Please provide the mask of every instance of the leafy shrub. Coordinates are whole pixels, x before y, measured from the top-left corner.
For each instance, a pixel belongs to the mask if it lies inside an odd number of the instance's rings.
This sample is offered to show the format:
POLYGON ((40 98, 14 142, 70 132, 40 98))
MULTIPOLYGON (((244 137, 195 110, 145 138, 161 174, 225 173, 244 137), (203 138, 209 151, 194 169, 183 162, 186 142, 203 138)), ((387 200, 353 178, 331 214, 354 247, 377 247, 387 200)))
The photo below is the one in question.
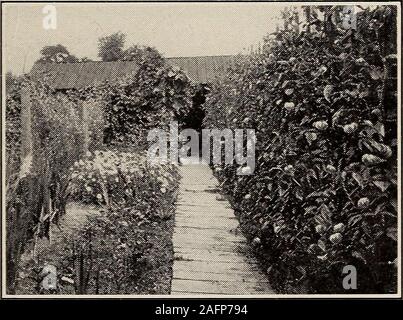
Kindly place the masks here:
POLYGON ((21 92, 22 78, 12 76, 14 75, 8 73, 6 76, 6 144, 7 164, 6 169, 7 177, 11 177, 13 173, 18 172, 20 164, 21 133, 21 98, 20 94, 21 92))
POLYGON ((140 151, 147 148, 147 131, 157 127, 166 129, 172 119, 184 117, 189 111, 191 106, 191 89, 190 82, 186 75, 180 70, 167 65, 162 56, 155 49, 136 47, 132 47, 127 50, 126 60, 135 60, 139 67, 132 75, 120 79, 115 83, 107 83, 96 87, 96 94, 105 105, 105 113, 106 121, 104 133, 104 141, 108 144, 127 145, 136 146, 140 151))
MULTIPOLYGON (((395 138, 396 122, 390 121, 386 124, 385 97, 396 94, 385 90, 387 70, 387 60, 394 57, 385 48, 397 48, 394 44, 387 43, 381 35, 396 28, 396 13, 394 7, 382 6, 373 10, 367 9, 358 16, 358 34, 343 29, 336 22, 341 7, 319 7, 326 14, 323 20, 315 19, 316 30, 297 32, 295 28, 280 31, 267 37, 263 53, 254 55, 240 68, 212 91, 206 106, 206 123, 207 127, 255 128, 257 137, 255 174, 250 176, 236 176, 234 165, 216 167, 216 173, 225 191, 232 196, 234 206, 239 214, 241 223, 255 246, 257 254, 261 257, 274 286, 280 291, 293 292, 304 291, 326 293, 345 292, 342 287, 343 267, 350 264, 356 266, 359 279, 357 292, 395 292, 397 247, 397 142, 395 138)), ((393 109, 396 114, 396 103, 393 109)))

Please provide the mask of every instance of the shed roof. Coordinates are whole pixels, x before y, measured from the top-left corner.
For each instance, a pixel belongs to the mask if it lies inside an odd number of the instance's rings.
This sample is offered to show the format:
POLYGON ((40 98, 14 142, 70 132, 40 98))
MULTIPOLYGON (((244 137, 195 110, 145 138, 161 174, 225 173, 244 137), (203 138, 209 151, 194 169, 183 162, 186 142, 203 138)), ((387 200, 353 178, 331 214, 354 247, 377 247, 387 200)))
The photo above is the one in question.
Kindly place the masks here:
MULTIPOLYGON (((98 62, 70 63, 38 63, 33 66, 31 73, 34 77, 44 73, 48 74, 53 87, 57 89, 76 89, 94 85, 98 83, 102 83, 106 80, 112 81, 136 71, 139 65, 134 61, 98 62)), ((183 57, 167 58, 169 65, 180 67, 187 74, 191 81, 198 83, 206 83, 211 82, 223 76, 226 70, 235 63, 236 56, 201 56, 197 57, 183 57)))
POLYGON ((228 68, 234 65, 236 61, 239 57, 237 56, 225 55, 227 56, 209 56, 187 57, 183 57, 167 58, 167 60, 170 65, 179 67, 184 70, 187 75, 193 82, 200 83, 206 83, 214 81, 218 78, 223 77, 228 68))

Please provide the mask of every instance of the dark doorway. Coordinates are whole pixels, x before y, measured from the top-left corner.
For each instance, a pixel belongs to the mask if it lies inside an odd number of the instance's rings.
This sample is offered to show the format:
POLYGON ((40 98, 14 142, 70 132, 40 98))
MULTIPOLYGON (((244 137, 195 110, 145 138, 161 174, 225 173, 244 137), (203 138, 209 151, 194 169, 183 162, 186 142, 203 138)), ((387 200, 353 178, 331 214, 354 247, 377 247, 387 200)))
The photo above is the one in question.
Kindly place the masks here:
POLYGON ((194 95, 192 99, 192 109, 190 113, 184 118, 182 123, 184 128, 191 128, 196 130, 199 132, 201 131, 203 124, 203 120, 205 116, 205 112, 203 106, 206 100, 206 95, 209 91, 207 84, 199 84, 196 89, 194 95))
POLYGON ((207 84, 199 84, 195 89, 195 93, 192 99, 192 108, 188 115, 182 120, 182 128, 187 128, 196 130, 199 134, 199 155, 201 155, 202 138, 202 134, 203 122, 205 115, 205 111, 203 105, 206 100, 206 96, 210 91, 210 90, 207 84))

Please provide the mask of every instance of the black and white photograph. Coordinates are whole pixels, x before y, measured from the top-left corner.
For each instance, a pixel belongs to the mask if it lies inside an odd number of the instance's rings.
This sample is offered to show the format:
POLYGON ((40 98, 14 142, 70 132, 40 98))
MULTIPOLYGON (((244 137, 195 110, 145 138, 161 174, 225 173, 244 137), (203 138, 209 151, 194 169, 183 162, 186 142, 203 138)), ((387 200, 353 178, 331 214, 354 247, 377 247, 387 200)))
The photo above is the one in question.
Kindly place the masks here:
MULTIPOLYGON (((401 2, 189 2, 94 2, 24 2, 2 1, 2 126, 2 299, 127 298, 153 297, 158 298, 315 298, 401 298, 401 2)), ((239 315, 247 314, 246 305, 233 304, 210 311, 239 315)), ((155 314, 168 314, 163 305, 155 314)))

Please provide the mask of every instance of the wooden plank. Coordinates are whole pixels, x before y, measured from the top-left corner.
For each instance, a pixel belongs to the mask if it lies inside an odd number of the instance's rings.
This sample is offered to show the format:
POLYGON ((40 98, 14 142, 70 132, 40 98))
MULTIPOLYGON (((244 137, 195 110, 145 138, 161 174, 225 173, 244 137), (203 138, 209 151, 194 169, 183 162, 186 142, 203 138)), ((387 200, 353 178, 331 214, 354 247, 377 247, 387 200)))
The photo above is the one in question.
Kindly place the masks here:
POLYGON ((232 232, 237 232, 238 225, 236 223, 232 223, 232 225, 228 225, 228 223, 220 223, 214 224, 214 226, 207 224, 197 223, 199 224, 191 224, 188 222, 184 220, 180 221, 176 221, 175 226, 175 228, 189 228, 198 229, 203 230, 201 229, 214 230, 229 230, 232 232))
POLYGON ((174 250, 180 252, 178 251, 189 250, 201 251, 208 250, 212 250, 231 253, 235 251, 240 253, 245 251, 244 247, 240 246, 221 246, 220 248, 216 247, 206 246, 195 245, 187 243, 188 244, 179 245, 175 246, 174 250))
POLYGON ((173 282, 172 289, 174 291, 186 291, 190 288, 194 291, 202 293, 211 294, 228 294, 229 292, 232 294, 239 295, 254 294, 259 293, 263 294, 267 289, 265 284, 245 282, 214 281, 205 281, 185 280, 177 279, 173 282))
POLYGON ((218 230, 225 231, 237 234, 241 232, 238 227, 239 226, 235 226, 235 228, 230 228, 226 225, 222 227, 217 227, 216 225, 212 226, 208 225, 196 226, 188 224, 187 225, 185 220, 184 222, 176 225, 176 229, 187 229, 206 230, 218 230))
POLYGON ((226 222, 230 222, 230 220, 237 222, 238 225, 238 218, 234 215, 222 216, 202 214, 200 212, 197 214, 179 214, 176 216, 177 220, 184 219, 194 220, 195 219, 207 220, 211 222, 208 223, 211 224, 214 222, 221 221, 226 222), (215 220, 217 221, 212 221, 215 220))
POLYGON ((247 243, 240 241, 227 241, 220 243, 220 240, 214 241, 205 239, 205 240, 201 239, 197 240, 192 239, 190 240, 183 240, 183 237, 178 237, 174 235, 173 240, 174 242, 178 243, 177 248, 193 248, 197 249, 226 250, 240 250, 239 247, 244 247, 247 243))
POLYGON ((213 206, 202 206, 198 207, 192 206, 184 206, 182 205, 178 208, 177 213, 180 214, 184 213, 187 214, 193 214, 195 213, 203 215, 208 215, 208 214, 217 216, 221 216, 230 217, 234 215, 233 210, 225 207, 223 206, 211 207, 213 206))
POLYGON ((185 190, 181 189, 181 198, 184 199, 184 198, 188 199, 188 197, 193 197, 200 198, 200 197, 216 199, 217 193, 211 192, 206 192, 205 190, 201 190, 197 191, 191 190, 187 191, 186 189, 187 189, 185 186, 185 190))
POLYGON ((218 281, 239 282, 260 283, 269 284, 268 280, 263 277, 263 276, 258 280, 255 272, 233 273, 204 273, 188 271, 179 271, 174 275, 174 281, 178 279, 179 280, 191 280, 218 281))
POLYGON ((220 211, 188 211, 186 212, 182 210, 178 210, 177 215, 179 217, 189 217, 191 218, 197 216, 195 217, 201 216, 215 218, 221 218, 227 219, 236 218, 235 216, 231 216, 230 214, 220 211))
POLYGON ((247 244, 245 238, 239 229, 239 222, 227 200, 218 199, 217 187, 218 183, 207 165, 186 165, 180 167, 182 178, 177 205, 173 238, 174 248, 174 257, 172 287, 171 294, 246 294, 273 293, 266 276, 262 273, 257 262, 251 255, 251 250, 247 244))
POLYGON ((248 251, 240 252, 242 251, 236 252, 231 252, 212 250, 195 250, 184 248, 179 248, 175 250, 175 258, 181 258, 186 260, 188 259, 198 261, 228 262, 239 262, 246 263, 257 264, 256 260, 248 254, 248 251))
POLYGON ((236 216, 235 215, 231 216, 226 216, 228 217, 223 216, 205 215, 201 214, 195 215, 190 214, 184 215, 179 214, 179 215, 175 217, 175 220, 188 220, 192 222, 193 223, 192 219, 193 220, 199 220, 205 222, 209 222, 207 223, 211 225, 215 222, 222 222, 229 223, 232 221, 236 222, 239 225, 238 220, 236 216))
POLYGON ((229 219, 223 220, 225 219, 203 218, 198 218, 200 219, 188 217, 184 218, 180 218, 178 217, 175 221, 175 226, 179 227, 188 225, 201 228, 204 227, 214 226, 219 228, 223 228, 234 229, 238 227, 238 221, 233 219, 229 219))
POLYGON ((246 263, 242 264, 236 263, 223 263, 212 261, 200 263, 197 261, 181 261, 175 260, 174 265, 177 270, 187 271, 191 270, 194 272, 201 272, 224 273, 234 273, 256 271, 260 272, 258 266, 246 263))
MULTIPOLYGON (((242 264, 247 263, 251 265, 258 265, 257 262, 253 261, 247 261, 248 258, 244 257, 240 255, 237 256, 232 254, 216 256, 214 255, 203 255, 195 253, 190 253, 188 254, 184 252, 176 252, 174 258, 175 260, 182 261, 190 261, 205 262, 228 263, 238 263, 242 264)), ((192 250, 188 250, 184 249, 183 251, 190 251, 192 250)))
POLYGON ((182 237, 188 238, 191 237, 198 241, 198 240, 207 241, 213 240, 216 241, 227 241, 234 242, 232 241, 241 242, 246 242, 245 237, 240 233, 235 234, 229 231, 222 229, 223 230, 212 229, 214 230, 208 229, 202 229, 180 228, 175 228, 174 235, 179 238, 182 237))
POLYGON ((217 202, 219 203, 215 203, 208 205, 207 203, 203 205, 196 206, 194 205, 180 204, 180 207, 178 208, 178 212, 185 211, 198 212, 202 213, 207 212, 205 213, 217 212, 221 212, 227 214, 228 216, 232 216, 233 214, 233 209, 229 207, 224 205, 222 202, 217 202))
MULTIPOLYGON (((194 202, 191 203, 187 201, 182 201, 178 200, 177 203, 178 206, 180 207, 184 206, 191 207, 210 207, 213 205, 209 202, 203 203, 199 203, 195 204, 194 202)), ((227 208, 231 209, 228 203, 222 202, 222 206, 227 209, 227 208)), ((216 203, 218 206, 220 205, 216 203)))

